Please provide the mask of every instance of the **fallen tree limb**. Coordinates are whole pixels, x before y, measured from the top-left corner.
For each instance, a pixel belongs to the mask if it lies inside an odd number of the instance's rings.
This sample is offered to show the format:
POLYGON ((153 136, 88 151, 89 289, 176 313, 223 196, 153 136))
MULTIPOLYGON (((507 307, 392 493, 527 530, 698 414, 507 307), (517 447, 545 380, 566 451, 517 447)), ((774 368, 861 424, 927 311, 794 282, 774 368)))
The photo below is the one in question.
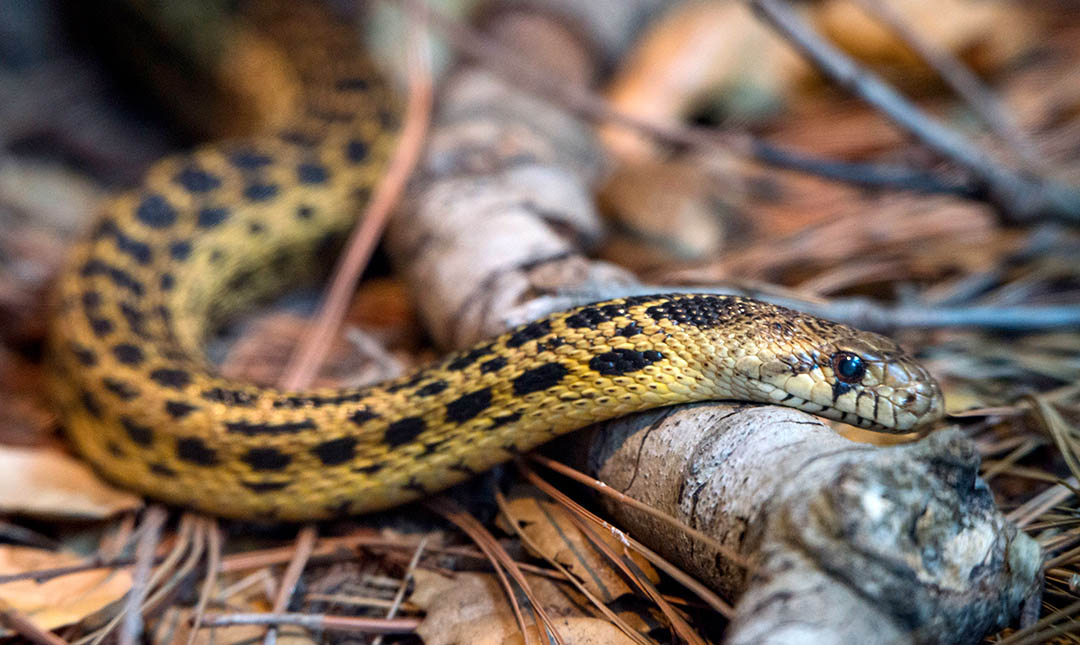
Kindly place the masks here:
POLYGON ((573 441, 585 470, 618 491, 667 513, 712 536, 754 561, 751 577, 711 547, 686 535, 673 535, 669 525, 628 505, 607 499, 602 503, 619 524, 634 527, 633 534, 720 591, 740 596, 727 638, 730 643, 793 642, 838 643, 863 642, 977 642, 988 629, 1008 625, 1035 587, 1042 566, 1038 545, 997 511, 988 488, 978 477, 979 458, 972 443, 958 430, 942 430, 914 443, 885 447, 854 443, 840 436, 819 420, 796 410, 762 406, 704 404, 649 412, 613 422, 573 441))

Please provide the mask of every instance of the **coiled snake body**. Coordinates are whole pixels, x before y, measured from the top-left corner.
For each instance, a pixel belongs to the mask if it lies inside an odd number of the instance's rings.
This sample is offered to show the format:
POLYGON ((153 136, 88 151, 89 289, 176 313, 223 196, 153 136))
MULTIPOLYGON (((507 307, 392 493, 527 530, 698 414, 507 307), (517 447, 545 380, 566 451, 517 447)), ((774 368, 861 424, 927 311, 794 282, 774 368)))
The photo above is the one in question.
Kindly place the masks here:
MULTIPOLYGON (((107 478, 156 498, 225 516, 298 520, 377 510, 429 495, 568 431, 636 411, 688 401, 722 399, 779 403, 878 430, 902 432, 939 417, 942 393, 932 378, 888 339, 757 301, 730 297, 677 294, 612 300, 549 316, 395 380, 359 389, 285 392, 227 380, 217 375, 199 350, 205 335, 219 322, 255 299, 310 271, 329 236, 343 232, 381 170, 391 144, 394 103, 357 56, 342 55, 352 36, 306 38, 293 49, 307 98, 290 127, 267 136, 213 145, 156 163, 139 189, 112 200, 86 241, 78 246, 58 285, 58 309, 49 345, 52 380, 67 431, 78 450, 107 478)), ((310 34, 313 20, 305 18, 301 34, 310 34)), ((284 26, 283 40, 301 37, 284 26)), ((295 16, 271 24, 297 24, 295 16)))

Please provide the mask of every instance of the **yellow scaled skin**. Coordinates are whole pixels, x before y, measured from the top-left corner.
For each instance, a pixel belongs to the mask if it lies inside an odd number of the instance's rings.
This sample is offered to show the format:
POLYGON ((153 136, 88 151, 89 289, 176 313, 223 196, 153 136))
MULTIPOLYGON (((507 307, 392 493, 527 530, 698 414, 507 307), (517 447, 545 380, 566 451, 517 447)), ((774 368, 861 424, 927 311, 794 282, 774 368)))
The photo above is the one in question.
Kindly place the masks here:
MULTIPOLYGON (((278 290, 319 263, 327 235, 344 231, 383 166, 389 150, 393 105, 388 93, 349 50, 351 38, 305 14, 299 34, 321 29, 321 39, 302 38, 295 49, 309 98, 291 127, 265 137, 213 146, 155 164, 138 191, 117 197, 105 210, 90 239, 77 248, 60 282, 50 356, 54 388, 68 433, 77 448, 106 478, 155 498, 229 517, 301 520, 378 510, 434 493, 563 433, 636 411, 697 400, 726 399, 780 403, 878 430, 904 432, 940 417, 943 399, 935 381, 888 339, 752 300, 679 294, 610 301, 556 314, 394 381, 362 389, 289 393, 224 380, 210 369, 199 347, 212 326, 261 295, 278 290), (867 368, 859 383, 838 387, 832 359, 840 351, 858 354, 867 368)), ((268 20, 288 43, 296 16, 268 20)))

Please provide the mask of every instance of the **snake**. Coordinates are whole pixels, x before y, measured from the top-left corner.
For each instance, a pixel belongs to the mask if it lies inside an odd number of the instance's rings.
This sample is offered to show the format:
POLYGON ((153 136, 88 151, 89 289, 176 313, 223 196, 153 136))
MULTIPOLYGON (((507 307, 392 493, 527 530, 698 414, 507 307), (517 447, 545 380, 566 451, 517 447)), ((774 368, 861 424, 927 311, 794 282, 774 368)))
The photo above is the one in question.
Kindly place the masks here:
POLYGON ((684 293, 618 298, 551 314, 385 382, 361 387, 288 391, 223 378, 205 354, 206 338, 247 306, 313 274, 371 194, 393 150, 399 110, 394 93, 355 48, 353 33, 304 14, 300 2, 284 4, 292 14, 266 21, 289 47, 304 89, 293 117, 271 132, 208 144, 155 162, 135 188, 109 198, 59 274, 48 344, 48 383, 73 448, 106 479, 145 496, 224 517, 302 521, 379 511, 432 495, 570 431, 651 408, 705 400, 728 400, 782 405, 877 431, 905 433, 942 417, 942 389, 926 369, 889 338, 750 298, 684 293))

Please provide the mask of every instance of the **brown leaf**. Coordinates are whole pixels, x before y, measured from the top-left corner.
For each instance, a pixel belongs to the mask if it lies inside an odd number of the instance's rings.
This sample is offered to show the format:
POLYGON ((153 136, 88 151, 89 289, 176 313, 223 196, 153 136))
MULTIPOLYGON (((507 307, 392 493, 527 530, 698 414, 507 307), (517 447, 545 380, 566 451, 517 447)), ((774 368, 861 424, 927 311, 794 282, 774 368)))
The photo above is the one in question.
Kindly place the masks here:
POLYGON ((0 445, 0 512, 25 514, 35 516, 102 519, 120 512, 136 509, 143 504, 138 496, 112 488, 97 477, 86 464, 50 447, 22 448, 0 445))
MULTIPOLYGON (((101 610, 124 596, 131 586, 131 576, 127 570, 91 570, 71 574, 39 583, 31 579, 0 584, 0 605, 5 605, 25 616, 41 629, 47 631, 77 622, 101 610)), ((75 554, 63 552, 57 553, 30 548, 0 545, 0 576, 80 564, 84 560, 75 554)))

